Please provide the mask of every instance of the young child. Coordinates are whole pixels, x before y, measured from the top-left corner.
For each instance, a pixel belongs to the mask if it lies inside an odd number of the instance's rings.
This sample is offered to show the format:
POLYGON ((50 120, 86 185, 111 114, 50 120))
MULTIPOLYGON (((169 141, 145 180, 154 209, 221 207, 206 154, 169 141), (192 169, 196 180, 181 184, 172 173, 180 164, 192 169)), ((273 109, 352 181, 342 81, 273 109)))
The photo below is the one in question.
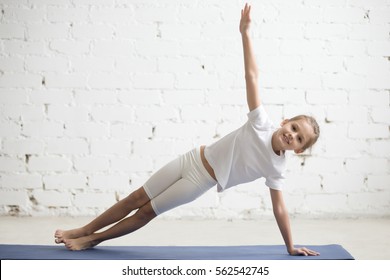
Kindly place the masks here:
POLYGON ((55 243, 64 243, 69 250, 81 250, 93 247, 106 240, 123 236, 141 228, 157 216, 175 207, 192 201, 217 184, 219 191, 263 177, 267 180, 265 184, 269 187, 275 217, 289 254, 294 255, 318 255, 318 253, 306 248, 295 248, 292 239, 288 215, 281 192, 284 179, 283 174, 285 163, 285 150, 292 150, 296 153, 300 153, 314 144, 319 136, 319 128, 317 123, 313 118, 301 115, 282 122, 279 130, 274 127, 262 105, 258 90, 258 71, 249 34, 251 19, 250 14, 251 8, 247 3, 241 12, 240 29, 243 47, 247 101, 249 107, 248 120, 243 126, 227 135, 212 145, 199 147, 183 155, 164 166, 158 171, 141 187, 122 200, 118 202, 88 224, 80 228, 65 231, 60 229, 55 232, 55 243), (101 232, 96 231, 114 223, 113 227, 101 232), (138 210, 132 215, 127 217, 133 210, 138 210))

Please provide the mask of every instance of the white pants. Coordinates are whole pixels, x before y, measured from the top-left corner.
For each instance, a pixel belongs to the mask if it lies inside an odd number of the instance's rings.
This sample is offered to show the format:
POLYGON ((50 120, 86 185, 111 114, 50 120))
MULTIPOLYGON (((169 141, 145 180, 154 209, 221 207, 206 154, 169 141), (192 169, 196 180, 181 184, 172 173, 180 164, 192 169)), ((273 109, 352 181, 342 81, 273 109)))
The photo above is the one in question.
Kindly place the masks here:
POLYGON ((151 204, 156 214, 159 215, 171 209, 183 204, 191 202, 206 192, 218 183, 209 175, 201 160, 200 152, 200 148, 197 148, 189 152, 170 162, 155 173, 143 186, 147 194, 151 201, 151 204))

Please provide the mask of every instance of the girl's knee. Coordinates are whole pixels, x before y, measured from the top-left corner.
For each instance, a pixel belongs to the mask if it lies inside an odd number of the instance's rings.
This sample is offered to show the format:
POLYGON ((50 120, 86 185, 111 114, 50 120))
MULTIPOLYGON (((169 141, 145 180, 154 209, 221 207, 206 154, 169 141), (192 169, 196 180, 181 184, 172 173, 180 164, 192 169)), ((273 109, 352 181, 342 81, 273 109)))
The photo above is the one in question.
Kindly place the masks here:
POLYGON ((156 217, 157 215, 154 210, 152 206, 150 201, 140 208, 139 209, 136 214, 142 219, 148 221, 149 221, 156 217))
POLYGON ((140 207, 147 203, 150 200, 143 187, 140 188, 130 194, 126 199, 130 205, 131 204, 140 207))

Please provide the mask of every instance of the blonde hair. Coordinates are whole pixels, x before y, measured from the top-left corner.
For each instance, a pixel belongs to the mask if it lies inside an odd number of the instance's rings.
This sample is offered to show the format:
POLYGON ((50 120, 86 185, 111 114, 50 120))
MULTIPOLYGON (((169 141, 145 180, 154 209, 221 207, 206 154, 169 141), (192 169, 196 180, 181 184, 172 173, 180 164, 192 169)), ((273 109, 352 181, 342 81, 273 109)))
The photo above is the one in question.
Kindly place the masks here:
POLYGON ((313 129, 313 131, 314 137, 310 138, 303 147, 303 150, 305 150, 308 148, 309 148, 314 145, 317 141, 319 137, 320 133, 320 128, 315 118, 307 115, 299 115, 290 119, 289 121, 305 120, 313 129))

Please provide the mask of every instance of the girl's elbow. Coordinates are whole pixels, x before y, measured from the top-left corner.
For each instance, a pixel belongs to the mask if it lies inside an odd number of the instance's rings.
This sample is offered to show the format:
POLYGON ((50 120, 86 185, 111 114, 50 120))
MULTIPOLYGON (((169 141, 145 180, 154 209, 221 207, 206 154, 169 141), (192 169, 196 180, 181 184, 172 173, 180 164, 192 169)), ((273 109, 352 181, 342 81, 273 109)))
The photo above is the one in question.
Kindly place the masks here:
POLYGON ((286 215, 286 213, 287 213, 285 208, 283 207, 276 206, 278 207, 273 207, 273 213, 275 217, 280 217, 286 215))
POLYGON ((259 77, 258 72, 256 71, 251 71, 253 72, 249 72, 245 74, 245 79, 248 83, 248 81, 254 82, 258 82, 257 81, 259 77))

